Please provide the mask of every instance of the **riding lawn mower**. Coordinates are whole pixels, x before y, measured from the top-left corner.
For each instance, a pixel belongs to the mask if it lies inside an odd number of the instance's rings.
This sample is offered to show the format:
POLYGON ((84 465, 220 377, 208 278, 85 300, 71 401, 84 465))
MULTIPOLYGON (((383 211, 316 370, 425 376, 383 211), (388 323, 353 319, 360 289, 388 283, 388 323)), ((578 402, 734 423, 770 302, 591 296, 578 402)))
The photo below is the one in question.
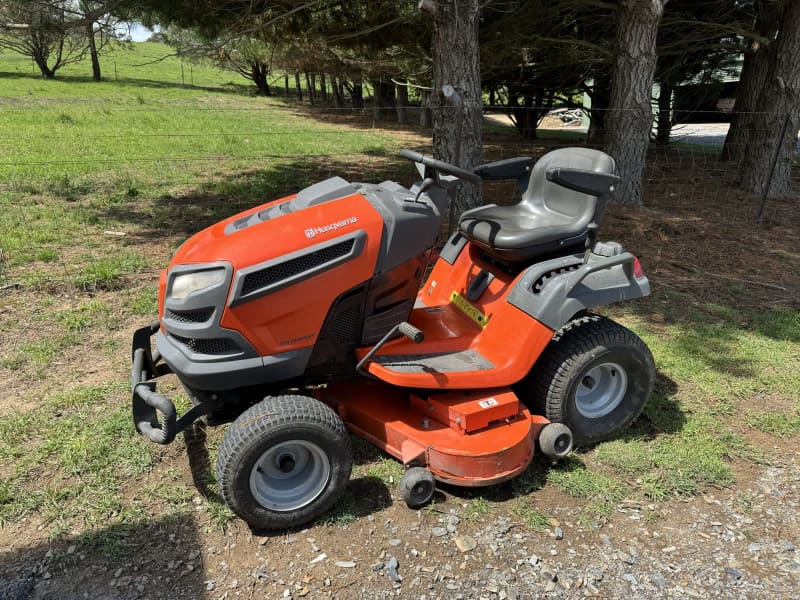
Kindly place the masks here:
POLYGON ((345 489, 352 467, 351 431, 401 461, 406 469, 398 487, 402 498, 411 508, 423 505, 433 496, 437 482, 461 486, 488 486, 511 479, 526 470, 536 450, 553 459, 565 457, 574 446, 589 446, 616 434, 640 414, 652 390, 655 371, 651 353, 636 334, 589 309, 649 294, 649 283, 637 258, 617 243, 597 241, 597 214, 619 182, 612 157, 596 150, 563 147, 538 159, 520 158, 485 164, 471 171, 404 149, 400 155, 416 164, 421 179, 409 188, 390 180, 377 184, 351 183, 337 176, 224 220, 194 235, 179 248, 159 278, 159 320, 133 334, 132 405, 136 430, 156 443, 167 444, 199 418, 211 426, 231 422, 217 456, 219 492, 232 510, 256 530, 290 528, 329 511, 345 489), (465 211, 445 245, 435 250, 453 192, 460 185, 515 178, 524 193, 514 206, 487 205, 465 211), (156 379, 174 372, 193 403, 179 419, 173 402, 156 391, 156 379))

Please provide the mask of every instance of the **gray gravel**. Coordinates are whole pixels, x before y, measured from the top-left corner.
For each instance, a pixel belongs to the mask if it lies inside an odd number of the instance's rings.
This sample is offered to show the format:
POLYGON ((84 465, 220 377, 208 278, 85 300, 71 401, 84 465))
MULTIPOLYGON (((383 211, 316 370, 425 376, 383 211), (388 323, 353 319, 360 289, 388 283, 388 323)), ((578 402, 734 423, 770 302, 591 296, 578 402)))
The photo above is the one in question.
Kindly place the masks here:
MULTIPOLYGON (((343 598, 384 599, 400 597, 421 600, 452 599, 501 600, 535 598, 721 598, 797 598, 800 587, 800 523, 800 452, 782 464, 763 467, 751 481, 743 476, 735 489, 716 491, 684 501, 644 504, 627 499, 606 522, 579 528, 581 506, 572 501, 556 513, 548 531, 530 531, 512 515, 499 516, 499 508, 478 521, 463 518, 467 502, 455 497, 432 509, 410 512, 398 502, 373 518, 362 518, 344 528, 315 527, 296 536, 260 538, 229 534, 226 548, 187 551, 148 575, 130 564, 107 563, 91 588, 81 588, 78 596, 68 586, 72 574, 51 555, 33 567, 21 568, 15 578, 0 577, 0 600, 69 599, 83 597, 117 600, 163 598, 343 598), (191 577, 195 587, 180 587, 191 577)), ((79 568, 82 559, 72 555, 72 568, 79 568)))

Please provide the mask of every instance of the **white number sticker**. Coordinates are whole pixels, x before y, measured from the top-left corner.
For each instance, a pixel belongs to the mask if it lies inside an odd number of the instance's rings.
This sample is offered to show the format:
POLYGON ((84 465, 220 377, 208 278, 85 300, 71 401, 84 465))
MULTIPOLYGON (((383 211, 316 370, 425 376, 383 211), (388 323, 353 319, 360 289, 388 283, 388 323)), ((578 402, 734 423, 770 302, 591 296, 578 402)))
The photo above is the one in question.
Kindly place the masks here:
POLYGON ((485 409, 489 408, 498 404, 498 401, 494 398, 490 398, 483 400, 479 401, 479 405, 480 407, 485 409))

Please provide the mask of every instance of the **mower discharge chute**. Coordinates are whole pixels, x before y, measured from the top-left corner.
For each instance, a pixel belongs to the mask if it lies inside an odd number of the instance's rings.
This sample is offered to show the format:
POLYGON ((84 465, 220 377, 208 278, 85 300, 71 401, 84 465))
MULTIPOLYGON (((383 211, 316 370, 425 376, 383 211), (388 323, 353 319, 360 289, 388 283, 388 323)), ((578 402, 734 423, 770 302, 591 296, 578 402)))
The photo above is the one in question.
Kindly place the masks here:
POLYGON ((593 307, 649 294, 649 284, 637 259, 615 242, 596 242, 596 210, 618 183, 613 159, 601 152, 577 147, 552 151, 535 163, 525 157, 492 163, 468 171, 405 149, 400 155, 416 163, 422 180, 408 189, 393 181, 362 185, 334 177, 285 198, 254 208, 201 231, 181 246, 159 280, 159 321, 133 334, 133 417, 138 432, 164 445, 199 417, 212 425, 232 421, 218 454, 217 473, 221 494, 234 511, 257 530, 296 526, 330 509, 345 488, 353 465, 349 430, 402 461, 407 470, 399 485, 402 498, 412 507, 428 502, 438 481, 461 486, 484 486, 510 479, 526 469, 537 447, 550 458, 564 457, 574 444, 588 445, 610 437, 638 417, 653 387, 654 369, 651 353, 637 336, 611 320, 588 312, 593 307), (433 252, 451 193, 458 185, 496 179, 517 179, 525 193, 513 207, 489 205, 463 212, 457 229, 435 258, 433 252), (155 378, 170 372, 178 376, 194 406, 178 419, 173 403, 156 391, 155 378))

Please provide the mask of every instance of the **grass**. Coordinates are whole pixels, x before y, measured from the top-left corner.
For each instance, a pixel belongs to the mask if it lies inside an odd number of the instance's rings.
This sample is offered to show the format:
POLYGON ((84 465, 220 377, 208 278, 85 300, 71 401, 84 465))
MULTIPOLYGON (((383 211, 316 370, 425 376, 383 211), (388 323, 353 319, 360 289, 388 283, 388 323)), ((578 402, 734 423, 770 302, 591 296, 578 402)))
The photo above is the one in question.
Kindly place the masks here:
POLYGON ((481 521, 492 512, 492 505, 486 498, 479 496, 469 500, 465 509, 461 514, 463 518, 469 521, 481 521))
POLYGON ((794 436, 800 433, 800 414, 796 413, 790 416, 781 412, 766 412, 751 416, 749 420, 750 425, 759 430, 782 438, 794 436))
POLYGON ((523 521, 528 528, 535 531, 542 531, 548 528, 550 523, 551 518, 547 515, 534 507, 532 501, 525 499, 520 499, 512 506, 512 512, 523 521))
POLYGON ((90 528, 103 522, 113 515, 124 520, 129 509, 123 499, 123 489, 126 482, 149 471, 153 464, 153 449, 141 443, 130 425, 130 414, 126 407, 110 412, 104 408, 107 396, 125 397, 124 385, 103 386, 77 386, 49 397, 38 410, 13 414, 3 420, 0 456, 15 459, 14 472, 3 479, 0 507, 0 523, 7 523, 38 511, 47 523, 73 524, 77 521, 90 528), (41 487, 41 474, 55 472, 64 483, 51 483, 41 487))
POLYGON ((369 465, 366 470, 366 476, 378 479, 387 486, 396 487, 403 475, 405 470, 402 464, 396 459, 388 457, 382 457, 369 465))

